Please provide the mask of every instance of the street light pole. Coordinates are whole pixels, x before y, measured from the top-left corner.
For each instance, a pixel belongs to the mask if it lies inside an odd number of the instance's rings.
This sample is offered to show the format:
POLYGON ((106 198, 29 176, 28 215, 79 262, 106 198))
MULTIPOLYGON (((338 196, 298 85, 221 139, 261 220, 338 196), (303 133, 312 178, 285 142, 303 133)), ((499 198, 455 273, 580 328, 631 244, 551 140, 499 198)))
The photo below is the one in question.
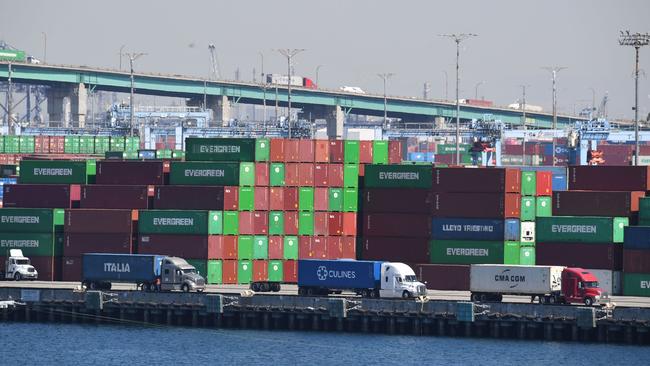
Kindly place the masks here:
POLYGON ((318 65, 316 68, 316 74, 315 83, 317 87, 319 84, 319 72, 320 68, 324 66, 325 65, 318 65))
POLYGON ((448 73, 445 71, 443 71, 443 73, 445 77, 444 89, 445 95, 444 93, 445 99, 446 100, 448 100, 448 73))
POLYGON ((263 85, 266 81, 265 82, 264 65, 264 55, 262 51, 259 51, 258 54, 260 55, 261 61, 261 82, 263 85))
POLYGON ((122 68, 122 56, 124 55, 123 50, 124 49, 126 45, 122 45, 120 48, 119 53, 119 69, 121 72, 122 68))
POLYGON ((394 74, 395 73, 381 73, 377 75, 383 80, 383 85, 384 107, 383 128, 386 129, 387 127, 387 101, 386 86, 387 80, 391 78, 394 74))
POLYGON ((135 60, 142 56, 146 55, 146 53, 125 53, 129 57, 130 65, 130 80, 131 84, 130 89, 130 136, 132 137, 134 133, 134 71, 133 64, 135 60))
POLYGON ((299 53, 305 51, 305 49, 279 49, 278 52, 287 58, 288 72, 287 78, 288 100, 288 114, 287 119, 288 131, 288 137, 291 138, 291 126, 292 128, 291 118, 291 72, 293 61, 293 57, 299 53))
POLYGON ((650 42, 650 34, 646 33, 644 34, 638 33, 632 34, 628 31, 624 32, 621 31, 619 42, 620 45, 625 46, 633 46, 635 49, 635 104, 634 108, 635 134, 635 165, 639 165, 639 130, 638 107, 638 90, 639 68, 639 49, 643 46, 647 46, 650 42))
POLYGON ((464 40, 468 38, 478 36, 475 34, 470 33, 466 34, 463 33, 459 34, 444 34, 439 36, 450 38, 456 43, 456 110, 456 164, 460 164, 460 116, 459 93, 459 80, 460 82, 459 69, 460 43, 464 40))
POLYGON ((41 32, 43 36, 44 43, 43 58, 43 63, 46 63, 47 49, 47 35, 45 32, 41 32))
MULTIPOLYGON (((522 129, 526 130, 526 89, 528 85, 520 85, 522 88, 522 99, 520 103, 520 107, 522 111, 522 129)), ((522 142, 522 165, 526 165, 525 162, 525 150, 526 136, 526 132, 524 132, 524 134, 522 142)))
POLYGON ((485 81, 482 81, 478 82, 475 86, 475 99, 478 99, 478 90, 479 86, 480 86, 485 83, 483 82, 485 81))
MULTIPOLYGON (((557 73, 562 70, 567 68, 565 67, 553 66, 555 67, 544 67, 542 68, 552 73, 552 92, 553 90, 552 99, 552 105, 553 103, 552 110, 553 117, 552 124, 552 128, 554 131, 557 127, 557 92, 556 81, 557 73)), ((554 134, 553 132, 552 143, 552 149, 553 147, 552 156, 553 161, 552 164, 554 167, 556 164, 556 143, 554 134)))
POLYGON ((9 135, 13 134, 13 125, 12 121, 13 117, 12 118, 13 110, 13 94, 12 71, 12 64, 13 63, 9 62, 8 67, 8 75, 7 98, 7 131, 9 135))
POLYGON ((592 87, 588 88, 590 89, 592 93, 592 97, 591 116, 592 119, 596 117, 595 114, 596 109, 595 104, 595 96, 596 92, 594 88, 592 87))

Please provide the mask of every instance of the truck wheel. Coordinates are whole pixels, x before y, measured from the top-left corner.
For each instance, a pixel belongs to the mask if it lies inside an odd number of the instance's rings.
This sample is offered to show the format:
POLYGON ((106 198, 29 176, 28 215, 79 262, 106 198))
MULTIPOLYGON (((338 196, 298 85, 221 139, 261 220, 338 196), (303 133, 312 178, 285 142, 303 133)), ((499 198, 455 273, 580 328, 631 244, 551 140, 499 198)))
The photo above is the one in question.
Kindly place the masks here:
POLYGON ((96 283, 94 282, 89 282, 88 286, 87 287, 91 290, 97 290, 97 286, 98 287, 96 283))
POLYGON ((378 298, 379 296, 379 294, 377 290, 370 290, 369 293, 369 297, 372 298, 378 298))
POLYGON ((255 292, 259 292, 260 291, 260 287, 258 283, 254 282, 250 284, 250 289, 255 292))
POLYGON ((301 296, 306 296, 306 290, 304 288, 300 287, 299 286, 298 293, 301 296))
POLYGON ((485 294, 481 294, 480 297, 480 302, 486 302, 487 300, 487 296, 485 294))
POLYGON ((189 285, 187 284, 183 284, 181 288, 182 291, 185 292, 189 292, 190 290, 189 285))
POLYGON ((479 296, 477 294, 473 293, 472 293, 470 297, 471 301, 474 302, 479 302, 479 296))
POLYGON ((261 283, 259 286, 261 292, 268 292, 270 291, 270 287, 268 283, 261 283))
POLYGON ((307 296, 314 296, 314 289, 312 288, 308 288, 306 291, 307 296))
POLYGON ((404 292, 403 290, 402 297, 403 299, 407 299, 411 297, 409 292, 405 290, 404 292))
POLYGON ((14 280, 17 281, 23 280, 22 279, 22 277, 20 273, 18 272, 17 271, 14 275, 14 280))
POLYGON ((280 283, 273 283, 272 286, 272 291, 275 292, 279 292, 281 290, 281 286, 280 283))
POLYGON ((149 284, 149 291, 154 292, 158 291, 157 290, 157 285, 153 283, 149 284))
POLYGON ((594 302, 593 298, 590 297, 586 297, 584 300, 584 304, 587 306, 591 306, 595 303, 594 302))
POLYGON ((148 284, 144 283, 139 285, 141 291, 143 292, 147 292, 149 288, 148 284))
POLYGON ((552 305, 553 305, 556 303, 556 299, 555 296, 550 296, 548 299, 548 303, 552 305))

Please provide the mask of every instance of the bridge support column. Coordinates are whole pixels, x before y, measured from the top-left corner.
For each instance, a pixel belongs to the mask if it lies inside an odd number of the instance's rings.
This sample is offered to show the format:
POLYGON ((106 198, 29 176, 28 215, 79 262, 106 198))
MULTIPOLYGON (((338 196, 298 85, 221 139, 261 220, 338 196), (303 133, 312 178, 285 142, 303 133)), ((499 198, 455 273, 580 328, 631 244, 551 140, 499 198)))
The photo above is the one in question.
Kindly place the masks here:
POLYGON ((208 96, 206 102, 207 100, 207 108, 212 109, 213 113, 213 121, 211 127, 218 126, 227 126, 231 118, 231 102, 229 101, 227 96, 208 96))
POLYGON ((85 84, 79 83, 77 87, 73 88, 69 95, 71 107, 71 117, 73 122, 78 122, 78 128, 85 128, 85 123, 87 108, 87 90, 85 84))
POLYGON ((85 127, 85 123, 87 108, 87 100, 88 94, 85 84, 81 83, 73 87, 66 85, 57 86, 50 88, 47 92, 47 107, 50 121, 55 122, 62 122, 63 127, 70 127, 70 120, 72 120, 73 125, 81 128, 85 127), (68 111, 68 104, 64 101, 67 97, 70 109, 68 111))
POLYGON ((53 87, 48 90, 46 94, 47 100, 47 108, 50 121, 55 122, 63 122, 64 127, 67 127, 67 116, 64 109, 64 99, 67 95, 65 89, 61 87, 53 87))
POLYGON ((305 107, 303 115, 311 113, 312 119, 325 119, 327 126, 327 137, 331 139, 342 139, 344 136, 344 128, 345 114, 343 110, 339 105, 330 107, 320 106, 315 106, 305 107))

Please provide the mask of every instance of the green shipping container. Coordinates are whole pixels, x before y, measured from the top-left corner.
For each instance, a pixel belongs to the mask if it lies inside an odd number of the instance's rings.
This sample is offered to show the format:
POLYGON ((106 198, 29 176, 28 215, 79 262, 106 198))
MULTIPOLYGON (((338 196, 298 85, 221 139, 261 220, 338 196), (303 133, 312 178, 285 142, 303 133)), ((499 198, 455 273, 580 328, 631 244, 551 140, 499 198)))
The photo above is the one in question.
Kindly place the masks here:
POLYGON ((138 151, 140 148, 140 141, 139 137, 126 137, 125 140, 125 151, 138 151))
POLYGON ((238 259, 242 260, 243 259, 252 259, 254 250, 254 236, 238 236, 238 259))
POLYGON ((222 284, 223 262, 220 260, 208 260, 207 263, 207 279, 206 277, 207 284, 222 284))
POLYGON ((61 256, 63 247, 63 235, 46 233, 10 233, 0 232, 0 253, 5 255, 9 249, 21 249, 24 256, 28 257, 47 256, 61 256))
POLYGON ((4 152, 7 153, 19 153, 20 151, 20 140, 19 136, 4 136, 4 152))
POLYGON ((236 211, 223 211, 223 235, 239 235, 239 213, 236 211))
POLYGON ((650 273, 623 273, 623 296, 635 296, 650 297, 650 273))
POLYGON ((283 246, 283 258, 287 260, 298 260, 298 236, 285 236, 283 246))
POLYGON ((284 163, 270 163, 270 186, 285 186, 285 167, 284 163))
POLYGON ((360 160, 360 145, 359 141, 353 140, 344 140, 344 163, 349 164, 358 164, 360 160))
POLYGON ((283 262, 280 260, 272 260, 268 262, 268 280, 271 282, 283 282, 283 262))
POLYGON ((521 196, 536 196, 536 171, 521 171, 521 196))
POLYGON ((20 169, 21 173, 19 179, 19 183, 28 184, 88 184, 88 180, 90 163, 86 161, 48 160, 21 160, 20 165, 20 169))
POLYGON ((228 185, 233 186, 239 185, 239 163, 203 162, 189 162, 173 161, 170 165, 170 170, 169 179, 170 185, 211 185, 224 186, 228 185))
POLYGON ((161 150, 156 150, 156 158, 159 159, 171 159, 172 157, 172 150, 170 149, 159 149, 161 150))
POLYGON ((639 198, 639 219, 642 220, 646 220, 646 221, 650 220, 650 197, 639 198))
POLYGON ((5 152, 5 148, 4 147, 5 145, 4 140, 5 142, 5 137, 0 135, 0 153, 4 153, 5 152))
POLYGON ((244 186, 248 186, 250 187, 255 186, 255 167, 254 163, 242 162, 240 163, 239 178, 239 185, 244 186))
POLYGON ((520 264, 520 242, 508 241, 504 243, 504 264, 509 264, 516 265, 520 264))
POLYGON ((110 137, 108 136, 95 136, 94 151, 95 154, 104 154, 108 151, 110 151, 110 137))
POLYGON ((366 188, 432 188, 432 176, 433 174, 431 165, 413 165, 409 164, 399 165, 376 165, 366 165, 365 170, 364 184, 366 188))
POLYGON ((269 235, 284 235, 284 213, 281 211, 270 211, 269 214, 269 235))
POLYGON ((124 151, 123 154, 124 159, 129 160, 140 160, 139 153, 138 151, 130 150, 128 151, 124 151))
POLYGON ((343 172, 344 174, 344 187, 354 188, 358 187, 359 181, 359 164, 345 164, 343 172))
POLYGON ((265 138, 258 138, 257 140, 256 138, 255 149, 255 161, 269 161, 270 157, 270 143, 269 139, 265 138))
POLYGON ((253 274, 252 261, 248 260, 241 260, 239 261, 238 272, 238 276, 237 274, 239 284, 247 284, 251 282, 253 277, 252 274, 253 274))
POLYGON ((356 212, 358 209, 358 188, 345 188, 343 191, 343 211, 348 212, 356 212))
POLYGON ((535 247, 522 247, 524 246, 520 247, 520 257, 519 261, 520 261, 519 265, 535 265, 536 261, 535 260, 535 247))
MULTIPOLYGON (((436 147, 436 154, 440 155, 444 155, 455 154, 456 152, 456 144, 438 144, 436 147)), ((471 145, 467 144, 460 144, 459 147, 461 154, 464 153, 468 152, 471 147, 471 145)))
POLYGON ((218 211, 178 210, 139 210, 138 229, 140 234, 168 234, 191 235, 206 235, 210 234, 219 235, 223 232, 223 219, 222 212, 218 211))
POLYGON ((536 221, 536 242, 572 242, 595 243, 622 243, 624 236, 624 227, 629 225, 629 219, 625 217, 599 217, 577 216, 557 216, 553 217, 539 217, 536 221))
POLYGON ((183 159, 185 158, 185 154, 184 150, 172 150, 172 158, 175 159, 183 159))
POLYGON ((0 232, 9 233, 7 232, 20 233, 53 233, 61 231, 64 224, 64 209, 58 209, 21 208, 2 208, 0 211, 0 232))
POLYGON ((299 190, 299 211, 314 211, 314 187, 300 187, 299 190))
POLYGON ((373 164, 389 164, 389 146, 388 141, 380 140, 374 140, 373 143, 373 164))
POLYGON ((251 162, 255 161, 255 152, 256 146, 255 139, 251 138, 186 138, 185 143, 186 161, 214 161, 251 162))
POLYGON ((338 212, 342 212, 344 207, 344 203, 343 188, 328 188, 329 196, 329 200, 328 207, 329 211, 338 212))
POLYGON ((205 278, 207 276, 208 272, 208 261, 204 259, 184 259, 188 262, 187 263, 195 267, 197 273, 205 278))
POLYGON ((111 136, 110 139, 110 151, 125 151, 125 137, 115 136, 111 136))
POLYGON ((34 136, 20 136, 19 139, 19 149, 20 153, 34 153, 35 149, 35 145, 34 136))
POLYGON ((239 187, 239 211, 254 211, 254 187, 239 187))
POLYGON ((255 236, 254 238, 253 257, 252 259, 268 259, 268 237, 264 236, 255 236))
POLYGON ((314 235, 314 217, 313 212, 300 212, 298 222, 298 235, 314 235))
POLYGON ((536 206, 535 197, 529 196, 525 197, 521 197, 521 204, 520 217, 521 221, 535 221, 536 215, 535 210, 536 206))
POLYGON ((1 49, 0 52, 0 61, 17 62, 25 62, 26 60, 25 51, 19 50, 1 49))
POLYGON ((552 198, 545 196, 540 196, 535 198, 536 204, 535 213, 537 217, 552 217, 552 198))
POLYGON ((82 154, 94 154, 95 149, 94 144, 94 136, 80 136, 79 139, 79 152, 82 154))
POLYGON ((80 144, 80 140, 79 136, 65 136, 64 141, 64 152, 67 154, 79 154, 80 152, 79 148, 80 144))
POLYGON ((478 241, 456 240, 432 240, 430 243, 430 255, 431 263, 436 264, 504 264, 504 248, 506 242, 500 241, 478 241))

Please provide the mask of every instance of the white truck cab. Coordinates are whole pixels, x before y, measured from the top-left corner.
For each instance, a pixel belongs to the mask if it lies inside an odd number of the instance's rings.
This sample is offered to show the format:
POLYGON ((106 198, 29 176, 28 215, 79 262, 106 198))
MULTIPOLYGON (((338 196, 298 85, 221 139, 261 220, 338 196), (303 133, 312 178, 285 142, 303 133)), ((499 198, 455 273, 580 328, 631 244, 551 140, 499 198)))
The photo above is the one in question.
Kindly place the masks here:
POLYGON ((425 285, 417 280, 416 276, 412 268, 403 263, 383 262, 381 268, 381 276, 380 297, 383 298, 395 297, 400 298, 409 298, 423 296, 427 296, 427 290, 425 285))
POLYGON ((4 279, 10 280, 12 279, 17 281, 25 279, 36 280, 38 276, 38 272, 36 270, 31 264, 29 258, 23 256, 22 250, 18 249, 9 249, 9 256, 6 258, 4 279))

